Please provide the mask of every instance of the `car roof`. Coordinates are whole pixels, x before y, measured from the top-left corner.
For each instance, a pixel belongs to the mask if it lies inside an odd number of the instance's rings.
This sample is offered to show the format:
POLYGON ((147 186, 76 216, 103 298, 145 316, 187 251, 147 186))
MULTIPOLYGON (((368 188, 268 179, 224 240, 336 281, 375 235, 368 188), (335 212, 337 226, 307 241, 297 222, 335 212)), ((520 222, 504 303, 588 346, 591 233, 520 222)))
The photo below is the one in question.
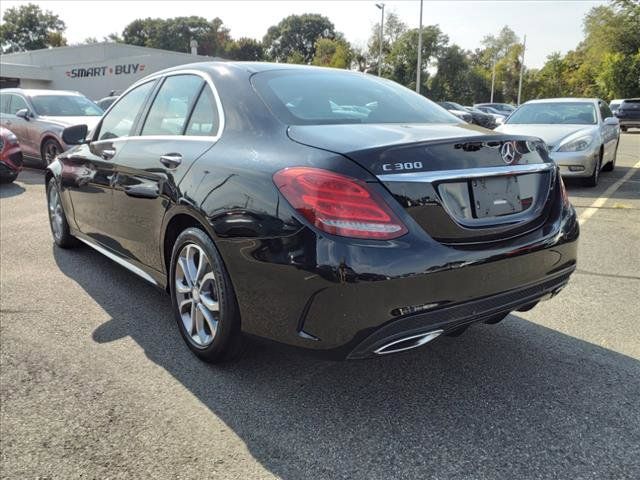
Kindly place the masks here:
POLYGON ((559 98, 539 99, 531 100, 526 102, 526 104, 543 103, 569 103, 567 102, 576 103, 591 103, 596 102, 600 99, 594 98, 578 98, 566 97, 564 98, 559 98))
POLYGON ((51 95, 72 96, 76 96, 83 95, 79 92, 75 91, 58 90, 36 89, 9 88, 8 88, 2 89, 2 93, 19 93, 29 97, 44 95, 51 95))

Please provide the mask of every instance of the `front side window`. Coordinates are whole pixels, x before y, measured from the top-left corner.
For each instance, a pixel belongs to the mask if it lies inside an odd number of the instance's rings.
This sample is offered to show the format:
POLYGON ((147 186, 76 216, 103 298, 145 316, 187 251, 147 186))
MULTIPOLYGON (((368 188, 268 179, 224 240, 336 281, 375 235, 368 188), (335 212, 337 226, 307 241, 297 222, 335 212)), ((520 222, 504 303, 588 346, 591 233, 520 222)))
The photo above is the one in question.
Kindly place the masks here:
POLYGON ((147 116, 141 135, 145 136, 152 135, 182 135, 190 110, 199 94, 204 82, 200 77, 193 75, 175 75, 167 77, 156 96, 147 116))
POLYGON ((517 109, 508 119, 506 123, 511 124, 564 124, 587 125, 595 125, 597 122, 596 111, 592 103, 580 102, 551 102, 547 103, 538 103, 526 104, 517 109))
POLYGON ((36 113, 41 116, 102 116, 103 110, 86 97, 78 95, 38 95, 30 98, 36 113))
POLYGON ((203 90, 195 106, 188 123, 185 135, 196 136, 213 136, 217 134, 219 123, 219 114, 213 93, 207 85, 203 90))
POLYGON ((602 119, 603 120, 609 117, 613 117, 613 114, 610 109, 608 105, 602 102, 601 104, 600 102, 600 112, 602 119))
POLYGON ((29 108, 26 102, 23 98, 18 95, 13 94, 9 96, 9 100, 8 113, 12 115, 15 115, 17 111, 24 109, 28 109, 29 108))
POLYGON ((424 97, 394 82, 376 77, 352 72, 291 70, 264 71, 253 76, 252 81, 260 96, 274 114, 284 123, 294 125, 345 124, 352 123, 374 124, 389 123, 460 123, 459 119, 424 97))
POLYGON ((118 101, 103 119, 98 136, 99 140, 111 139, 129 135, 136 119, 146 99, 155 85, 155 81, 150 81, 139 86, 129 92, 118 101))

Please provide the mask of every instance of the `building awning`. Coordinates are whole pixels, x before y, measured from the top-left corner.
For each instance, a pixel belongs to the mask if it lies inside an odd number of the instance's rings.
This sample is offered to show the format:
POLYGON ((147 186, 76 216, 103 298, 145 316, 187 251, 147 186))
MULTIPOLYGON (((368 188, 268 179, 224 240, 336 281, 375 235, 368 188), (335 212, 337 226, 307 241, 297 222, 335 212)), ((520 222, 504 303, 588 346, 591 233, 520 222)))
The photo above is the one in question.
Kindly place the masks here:
POLYGON ((0 61, 0 77, 37 80, 44 81, 51 81, 51 68, 31 65, 8 63, 0 61))

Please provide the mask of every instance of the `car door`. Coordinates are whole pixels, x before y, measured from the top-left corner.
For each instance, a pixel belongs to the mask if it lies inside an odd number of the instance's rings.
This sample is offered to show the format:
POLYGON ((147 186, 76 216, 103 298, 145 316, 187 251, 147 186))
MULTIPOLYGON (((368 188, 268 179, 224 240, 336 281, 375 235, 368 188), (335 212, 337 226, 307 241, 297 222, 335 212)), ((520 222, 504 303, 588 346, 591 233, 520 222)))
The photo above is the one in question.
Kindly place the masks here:
POLYGON ((220 103, 211 80, 194 74, 175 73, 164 77, 139 129, 139 134, 128 139, 116 163, 117 175, 114 187, 114 213, 118 219, 112 230, 115 239, 122 249, 122 253, 137 262, 160 271, 164 269, 159 242, 163 218, 169 206, 179 198, 179 183, 194 162, 218 140, 220 125, 220 103))
POLYGON ((10 130, 15 134, 19 141, 24 155, 39 158, 39 152, 34 152, 33 147, 33 143, 29 137, 29 121, 17 116, 16 112, 23 109, 27 109, 32 111, 27 102, 21 95, 14 93, 7 93, 7 100, 6 113, 2 113, 2 125, 6 128, 10 130))
POLYGON ((606 102, 600 101, 598 103, 601 120, 599 128, 600 128, 604 146, 603 159, 603 165, 612 160, 614 155, 618 139, 618 126, 607 124, 603 121, 607 118, 614 116, 606 102))
POLYGON ((145 105, 154 89, 156 82, 150 81, 136 87, 125 94, 103 118, 93 134, 92 140, 87 144, 79 146, 61 159, 63 166, 62 176, 65 188, 69 190, 73 211, 73 218, 78 229, 94 240, 114 250, 119 250, 119 245, 114 240, 111 232, 114 224, 119 221, 113 210, 113 185, 115 181, 116 163, 120 158, 125 145, 143 111, 145 105))

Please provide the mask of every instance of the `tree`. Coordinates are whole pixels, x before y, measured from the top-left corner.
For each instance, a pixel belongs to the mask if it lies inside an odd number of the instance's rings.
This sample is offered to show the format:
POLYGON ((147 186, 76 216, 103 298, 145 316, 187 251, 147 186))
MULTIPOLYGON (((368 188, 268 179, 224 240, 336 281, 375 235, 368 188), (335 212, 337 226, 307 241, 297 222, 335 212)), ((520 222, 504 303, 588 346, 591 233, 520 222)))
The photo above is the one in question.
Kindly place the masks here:
MULTIPOLYGON (((399 17, 393 12, 386 14, 383 31, 382 59, 383 69, 386 62, 386 58, 391 52, 393 45, 400 39, 403 34, 407 32, 407 25, 399 19, 399 17)), ((372 72, 377 72, 377 68, 380 54, 380 23, 377 23, 372 29, 371 35, 367 44, 367 51, 364 56, 366 60, 368 70, 372 72)))
POLYGON ((225 57, 232 60, 251 61, 259 61, 264 60, 265 56, 264 48, 261 42, 254 39, 244 37, 237 40, 233 40, 228 43, 225 49, 225 57))
MULTIPOLYGON (((391 51, 385 60, 384 75, 412 89, 416 89, 417 65, 417 50, 419 29, 411 29, 402 34, 392 45, 391 51)), ((420 89, 422 93, 429 78, 427 67, 437 57, 448 42, 448 37, 442 33, 437 25, 423 27, 422 38, 422 70, 421 77, 423 84, 420 89)))
POLYGON ((541 98, 546 98, 561 97, 564 93, 568 91, 568 85, 566 81, 566 66, 560 53, 555 52, 548 56, 545 65, 537 73, 537 79, 539 83, 539 87, 536 93, 536 97, 541 98))
POLYGON ((223 26, 222 20, 218 18, 209 21, 202 17, 192 16, 188 17, 178 17, 166 19, 159 19, 148 18, 135 20, 126 26, 122 34, 122 41, 129 44, 182 52, 190 52, 190 42, 195 39, 198 43, 198 53, 211 56, 222 55, 227 44, 230 40, 229 29, 223 26))
POLYGON ((43 12, 37 5, 28 4, 7 9, 3 16, 3 22, 0 26, 0 50, 4 53, 32 50, 67 45, 63 33, 67 26, 58 16, 47 10, 43 12))
POLYGON ((315 54, 312 63, 318 66, 324 66, 338 68, 349 68, 353 58, 353 54, 349 45, 344 39, 334 39, 322 38, 317 40, 316 45, 315 54))
POLYGON ((311 63, 315 54, 316 43, 318 39, 323 38, 334 39, 336 35, 334 24, 326 17, 318 14, 303 14, 301 15, 291 15, 283 19, 276 25, 270 27, 263 39, 263 44, 266 50, 267 57, 273 61, 282 62, 292 59, 307 64, 311 63))

